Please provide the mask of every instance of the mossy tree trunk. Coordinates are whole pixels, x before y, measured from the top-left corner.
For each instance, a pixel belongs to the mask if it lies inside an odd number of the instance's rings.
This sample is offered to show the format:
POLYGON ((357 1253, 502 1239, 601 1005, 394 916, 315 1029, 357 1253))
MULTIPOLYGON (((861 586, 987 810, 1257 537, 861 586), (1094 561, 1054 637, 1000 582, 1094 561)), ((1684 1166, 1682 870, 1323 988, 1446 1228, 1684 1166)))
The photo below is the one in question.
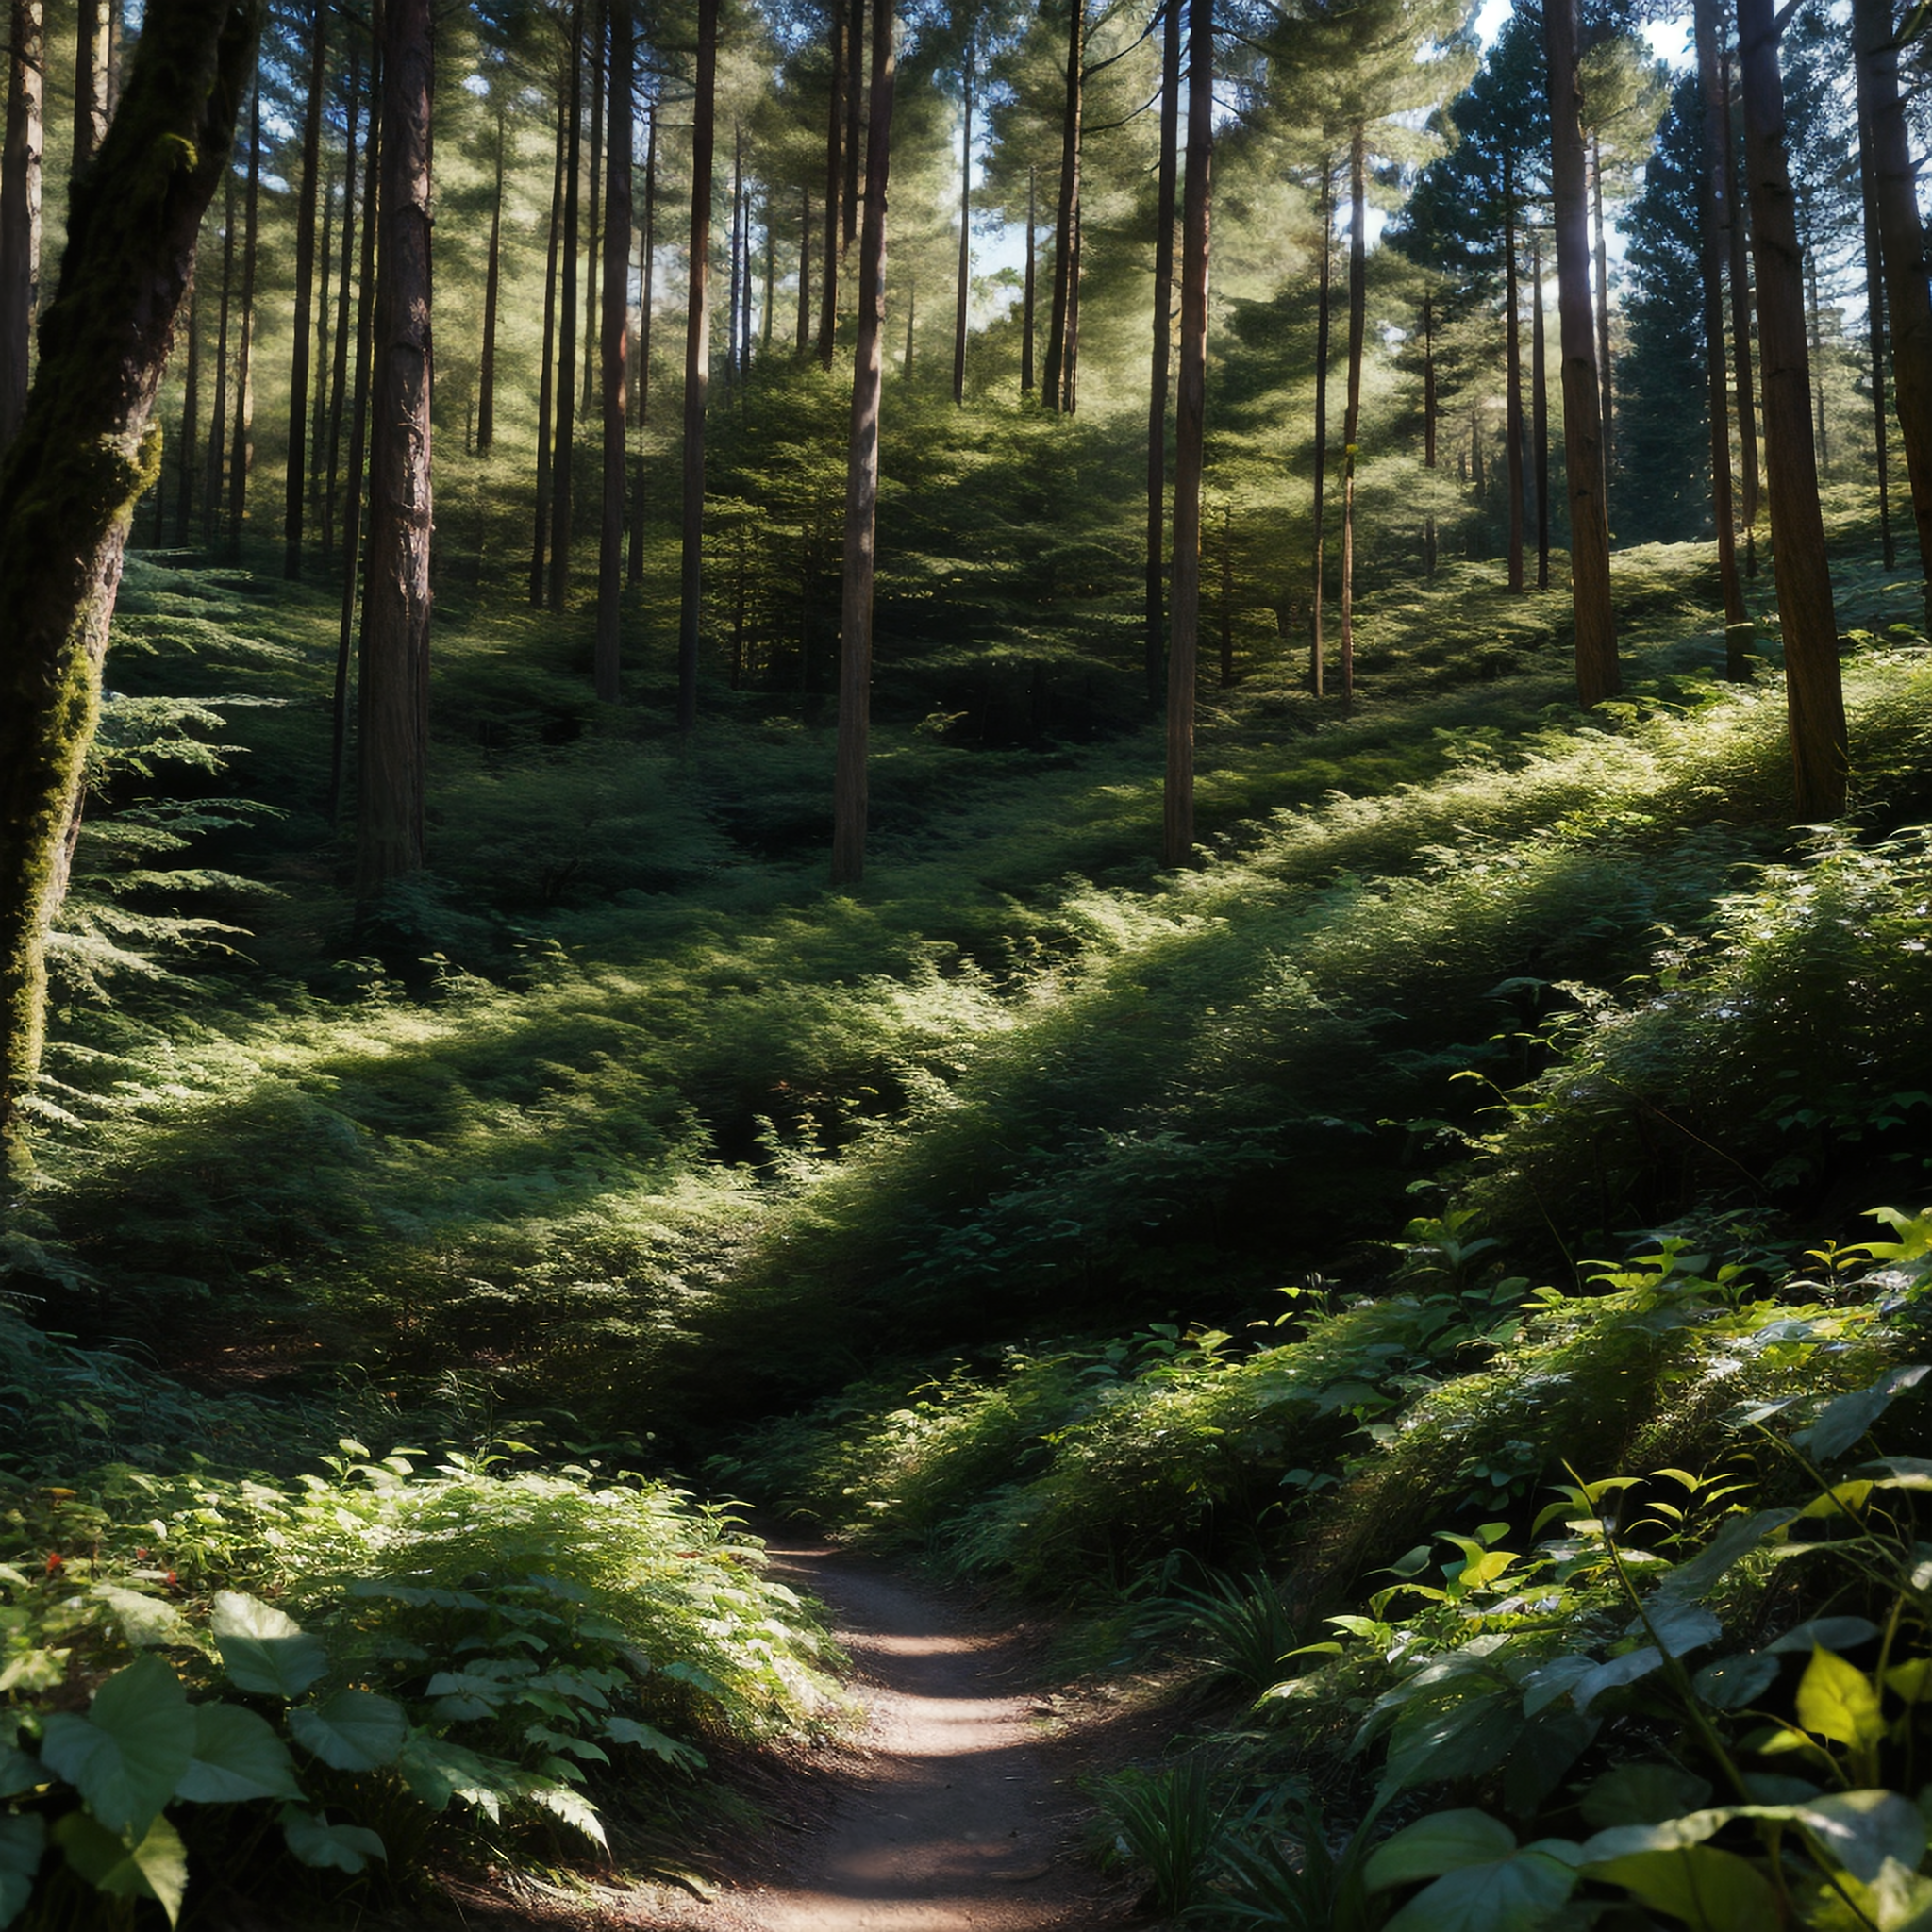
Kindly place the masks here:
POLYGON ((356 899, 365 915, 392 883, 422 868, 425 854, 424 804, 426 774, 432 526, 430 198, 434 48, 431 0, 387 0, 383 18, 377 313, 371 410, 369 548, 358 679, 356 899))
POLYGON ((136 504, 159 469, 159 432, 150 422, 205 209, 225 167, 261 22, 261 6, 226 0, 150 0, 119 113, 85 180, 75 187, 58 287, 41 331, 41 361, 18 432, 0 467, 0 1144, 17 1160, 43 1041, 44 936, 65 889, 66 834, 74 820, 98 713, 101 672, 125 541, 136 504))

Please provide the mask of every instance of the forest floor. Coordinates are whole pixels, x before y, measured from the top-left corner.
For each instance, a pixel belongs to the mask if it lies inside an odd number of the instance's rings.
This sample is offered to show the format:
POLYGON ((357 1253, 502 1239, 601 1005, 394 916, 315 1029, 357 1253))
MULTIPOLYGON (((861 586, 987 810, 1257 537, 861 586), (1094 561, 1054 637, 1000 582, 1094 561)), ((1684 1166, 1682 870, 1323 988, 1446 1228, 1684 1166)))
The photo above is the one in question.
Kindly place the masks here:
POLYGON ((778 1542, 771 1549, 776 1572, 827 1606, 865 1713, 860 1730, 789 1822, 794 1843, 769 1859, 753 1848, 715 1900, 644 1922, 669 1932, 1099 1932, 1129 1923, 1131 1898, 1099 1875, 1088 1855, 1093 1808, 1081 1790, 1083 1777, 1131 1751, 1153 1713, 1136 1709, 1132 1685, 1111 1685, 1107 1692, 1056 1690, 1040 1625, 982 1617, 955 1594, 823 1546, 778 1542))

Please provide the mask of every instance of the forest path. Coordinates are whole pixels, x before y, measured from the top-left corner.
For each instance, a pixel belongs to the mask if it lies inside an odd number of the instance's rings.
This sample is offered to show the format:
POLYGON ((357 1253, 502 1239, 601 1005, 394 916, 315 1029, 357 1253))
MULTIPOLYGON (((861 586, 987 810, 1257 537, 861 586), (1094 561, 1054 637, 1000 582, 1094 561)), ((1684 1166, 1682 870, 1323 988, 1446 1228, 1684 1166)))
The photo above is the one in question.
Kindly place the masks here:
POLYGON ((727 1890, 698 1922, 720 1932, 1099 1932, 1123 1922, 1077 1846, 1084 1806, 1072 1770, 1042 1746, 1034 1647, 1024 1631, 988 1627, 937 1591, 825 1547, 771 1547, 776 1574, 831 1607, 836 1638, 851 1656, 867 1719, 850 1780, 843 1780, 827 1817, 780 1877, 727 1890))

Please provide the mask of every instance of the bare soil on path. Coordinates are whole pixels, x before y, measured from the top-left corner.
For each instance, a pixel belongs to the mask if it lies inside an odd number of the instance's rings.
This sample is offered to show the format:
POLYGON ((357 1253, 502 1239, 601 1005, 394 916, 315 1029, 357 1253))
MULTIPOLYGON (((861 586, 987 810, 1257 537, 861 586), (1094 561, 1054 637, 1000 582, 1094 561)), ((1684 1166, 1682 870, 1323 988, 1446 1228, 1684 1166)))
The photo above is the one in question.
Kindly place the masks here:
POLYGON ((1075 1769, 1046 1734, 1037 1644, 1025 1630, 990 1628, 948 1596, 829 1549, 774 1545, 770 1553, 776 1572, 832 1608, 836 1638, 852 1658, 869 1721, 821 1816, 803 1832, 784 1870, 728 1887, 712 1905, 690 1908, 679 1925, 705 1932, 1102 1932, 1129 1923, 1117 1889, 1110 1890, 1081 1854, 1084 1824, 1091 1812, 1075 1780, 1075 1769))

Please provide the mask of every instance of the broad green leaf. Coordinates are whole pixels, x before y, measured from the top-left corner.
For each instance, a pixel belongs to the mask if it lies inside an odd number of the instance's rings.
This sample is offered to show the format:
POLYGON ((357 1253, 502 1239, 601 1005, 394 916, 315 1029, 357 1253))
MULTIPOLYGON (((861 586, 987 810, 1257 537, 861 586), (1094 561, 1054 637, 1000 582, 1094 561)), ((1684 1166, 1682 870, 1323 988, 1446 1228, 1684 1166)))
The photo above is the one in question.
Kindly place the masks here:
POLYGON ((1534 1932, 1559 1912, 1576 1885, 1575 1847, 1562 1840, 1539 1840, 1493 1862, 1467 1866, 1438 1878, 1388 1922, 1387 1932, 1534 1932))
POLYGON ((1600 1722, 1568 1710, 1557 1710, 1524 1724, 1518 1742, 1505 1762, 1503 1794, 1506 1807, 1515 1815, 1531 1816, 1540 1810, 1601 1729, 1600 1722))
POLYGON ((621 1716, 614 1716, 604 1720, 603 1734, 617 1743, 633 1744, 652 1753, 666 1762, 693 1769, 702 1768, 706 1759, 695 1747, 670 1737, 653 1725, 621 1716))
POLYGON ((188 1880, 186 1848, 166 1818, 155 1818, 138 1840, 130 1833, 120 1837, 86 1811, 74 1811, 57 1822, 50 1832, 75 1872, 101 1891, 115 1895, 151 1898, 160 1905, 172 1927, 177 1921, 188 1880))
POLYGON ((1776 1679, 1780 1672, 1777 1658, 1768 1652, 1747 1653, 1715 1660, 1698 1672, 1692 1681, 1697 1695, 1719 1709, 1735 1710, 1755 1702, 1776 1679))
POLYGON ((1799 1724, 1807 1730, 1858 1750, 1882 1740, 1886 1732, 1878 1693, 1864 1674, 1831 1651, 1814 1646, 1811 1659, 1797 1689, 1796 1706, 1799 1724))
POLYGON ((500 1820, 502 1801, 516 1797, 523 1778, 519 1767, 422 1731, 411 1735, 401 1755, 399 1768, 409 1790, 433 1811, 443 1810, 454 1796, 483 1811, 493 1822, 500 1820))
POLYGON ((1523 1709, 1525 1716, 1533 1717, 1551 1704, 1567 1695, 1577 1682, 1597 1668, 1595 1660, 1584 1656, 1570 1655, 1557 1657, 1534 1671, 1525 1681, 1523 1709))
POLYGON ((1620 1765, 1596 1779, 1583 1799, 1581 1807, 1584 1819, 1594 1831, 1633 1824, 1652 1824, 1694 1809, 1710 1797, 1711 1788, 1705 1779, 1672 1764, 1641 1762, 1620 1765))
POLYGON ((206 1703, 194 1707, 195 1737, 193 1758, 176 1787, 175 1796, 193 1803, 237 1803, 264 1798, 298 1798, 302 1795, 288 1749, 268 1724, 256 1713, 226 1703, 206 1703))
POLYGON ((1833 1859, 1865 1884, 1877 1880, 1888 1860, 1916 1872, 1926 1848, 1926 1824, 1917 1806, 1897 1792, 1880 1790, 1864 1790, 1836 1794, 1792 1808, 1796 1818, 1807 1826, 1833 1859))
POLYGON ((196 1641, 193 1631, 173 1603, 106 1582, 94 1584, 88 1593, 92 1599, 103 1603, 119 1624, 126 1641, 135 1647, 189 1644, 196 1641))
POLYGON ((608 1841, 596 1809, 582 1794, 568 1785, 529 1781, 520 1795, 528 1801, 547 1810, 604 1849, 608 1849, 608 1841))
POLYGON ((1586 1711, 1597 1696, 1638 1680, 1660 1668, 1664 1659, 1657 1647, 1646 1645, 1599 1665, 1578 1678, 1573 1688, 1574 1702, 1578 1711, 1586 1711))
POLYGON ((1916 1386, 1930 1371, 1926 1365, 1909 1365, 1891 1370, 1870 1387, 1840 1397, 1825 1406, 1815 1423, 1790 1439, 1819 1462, 1828 1462, 1842 1455, 1867 1434, 1897 1395, 1916 1386))
POLYGON ((1766 1932, 1779 1924, 1777 1898, 1767 1879, 1741 1857, 1703 1844, 1691 1844, 1677 1849, 1642 1852, 1585 1866, 1586 1876, 1624 1887, 1648 1907, 1683 1921, 1694 1932, 1766 1932))
POLYGON ((367 1772, 396 1760, 409 1732, 403 1707, 387 1697, 351 1688, 338 1691, 321 1705, 297 1706, 288 1712, 290 1732, 304 1748, 331 1768, 351 1772, 367 1772))
POLYGON ((1885 1489, 1892 1488, 1916 1491, 1932 1491, 1932 1460, 1907 1457, 1888 1457, 1875 1459, 1861 1466, 1869 1469, 1884 1469, 1888 1475, 1876 1480, 1874 1487, 1885 1489))
POLYGON ((1657 1596, 1699 1600, 1739 1561, 1782 1533, 1796 1517, 1796 1509, 1781 1507, 1726 1519, 1709 1542, 1696 1556, 1674 1567, 1658 1586, 1657 1596))
POLYGON ((44 1820, 37 1813, 0 1815, 0 1928, 9 1924, 25 1909, 30 1898, 45 1844, 44 1820))
POLYGON ((18 1796, 29 1791, 49 1781, 49 1774, 38 1758, 12 1746, 0 1748, 0 1798, 18 1796))
POLYGON ((1765 1647, 1768 1653, 1784 1654, 1807 1651, 1815 1647, 1840 1652, 1870 1641, 1879 1635, 1878 1626, 1865 1618, 1851 1616, 1828 1616, 1806 1622, 1780 1635, 1765 1647))
POLYGON ((1655 1599, 1646 1609, 1648 1631, 1644 1620, 1633 1620, 1627 1634, 1644 1641, 1654 1636, 1655 1642, 1668 1657, 1680 1657, 1716 1641, 1724 1629, 1718 1618, 1707 1610, 1680 1599, 1655 1599))
POLYGON ((253 1597, 225 1591, 216 1595, 210 1629, 229 1679, 245 1691, 292 1700, 323 1677, 328 1668, 326 1652, 320 1640, 305 1632, 282 1611, 253 1597))
POLYGON ((291 1806, 284 1808, 282 1819, 284 1837, 291 1854, 301 1864, 319 1869, 336 1869, 351 1874, 362 1871, 370 1858, 386 1859, 386 1847, 377 1833, 364 1827, 325 1823, 319 1815, 291 1806))
POLYGON ((1521 1730, 1518 1700, 1512 1690, 1439 1701, 1426 1701, 1405 1711, 1391 1735, 1385 1771, 1386 1783, 1397 1790, 1430 1781, 1477 1776, 1492 1769, 1514 1744, 1521 1730))
POLYGON ((1515 1852, 1516 1835, 1507 1824, 1477 1809, 1458 1809, 1431 1814, 1400 1830, 1376 1849, 1366 1863, 1364 1881, 1371 1892, 1432 1877, 1468 1866, 1489 1863, 1515 1852))
POLYGON ((166 1661, 148 1654, 108 1678, 95 1694, 86 1717, 56 1712, 43 1720, 42 1757, 46 1765, 74 1785, 96 1819, 111 1832, 141 1839, 165 1806, 192 1757, 195 1734, 194 1720, 182 1685, 166 1661))

